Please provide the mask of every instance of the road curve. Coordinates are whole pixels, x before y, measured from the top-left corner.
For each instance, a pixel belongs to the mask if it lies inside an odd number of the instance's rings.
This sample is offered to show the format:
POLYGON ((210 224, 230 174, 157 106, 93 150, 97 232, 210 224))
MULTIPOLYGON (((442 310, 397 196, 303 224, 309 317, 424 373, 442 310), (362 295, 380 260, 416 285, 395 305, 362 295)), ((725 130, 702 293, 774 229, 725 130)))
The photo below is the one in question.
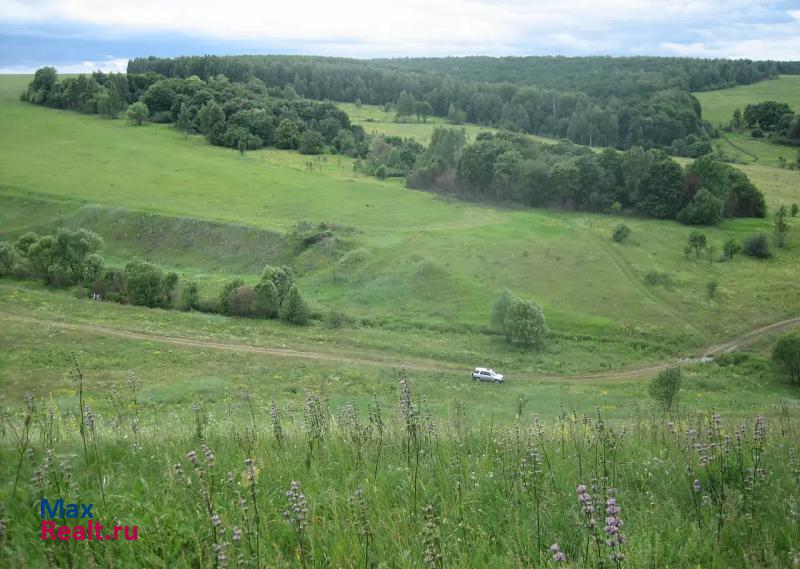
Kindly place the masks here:
MULTIPOLYGON (((182 347, 270 355, 280 357, 308 359, 385 368, 405 368, 411 370, 446 373, 468 373, 468 369, 457 367, 452 364, 441 364, 428 360, 390 361, 366 354, 352 355, 232 343, 220 342, 154 334, 96 325, 57 321, 4 312, 0 312, 0 320, 8 320, 68 330, 73 330, 134 340, 157 342, 182 347)), ((560 380, 583 381, 611 379, 639 379, 651 377, 660 371, 681 362, 672 360, 637 367, 604 372, 570 375, 551 375, 520 372, 514 374, 514 379, 541 380, 560 380)), ((726 342, 709 347, 700 353, 711 356, 731 352, 755 342, 767 335, 800 327, 800 317, 794 317, 752 330, 726 342)))

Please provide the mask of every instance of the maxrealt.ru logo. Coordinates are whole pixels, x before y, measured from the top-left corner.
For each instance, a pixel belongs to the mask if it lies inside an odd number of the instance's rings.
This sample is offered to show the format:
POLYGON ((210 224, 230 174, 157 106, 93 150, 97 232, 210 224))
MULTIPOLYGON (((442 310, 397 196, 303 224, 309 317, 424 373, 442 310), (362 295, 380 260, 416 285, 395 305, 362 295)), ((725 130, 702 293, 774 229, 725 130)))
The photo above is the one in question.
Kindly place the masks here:
POLYGON ((59 498, 52 505, 48 499, 42 499, 40 503, 40 514, 42 519, 41 540, 82 541, 92 540, 99 541, 113 541, 123 538, 129 541, 136 541, 138 537, 138 526, 121 526, 115 525, 104 531, 104 526, 94 520, 93 504, 71 503, 65 504, 63 499, 59 498), (76 519, 85 520, 85 523, 58 525, 53 519, 70 520, 76 519))

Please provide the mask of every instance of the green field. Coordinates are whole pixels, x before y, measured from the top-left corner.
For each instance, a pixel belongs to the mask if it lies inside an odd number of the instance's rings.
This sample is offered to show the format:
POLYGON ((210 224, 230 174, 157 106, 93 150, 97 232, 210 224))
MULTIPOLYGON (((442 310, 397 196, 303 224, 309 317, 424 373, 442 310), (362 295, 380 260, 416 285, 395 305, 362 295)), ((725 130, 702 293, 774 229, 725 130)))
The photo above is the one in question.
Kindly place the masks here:
MULTIPOLYGON (((800 76, 781 76, 777 79, 721 90, 694 93, 702 105, 703 118, 715 126, 727 126, 731 120, 734 110, 738 108, 743 112, 747 105, 767 101, 786 102, 796 113, 800 108, 800 76)), ((755 161, 770 166, 777 166, 780 156, 791 163, 796 158, 798 149, 774 144, 762 139, 754 139, 747 133, 734 133, 723 133, 733 145, 722 139, 714 143, 725 155, 739 162, 747 163, 755 161)))
MULTIPOLYGON (((800 394, 768 358, 778 330, 749 332, 800 315, 799 240, 794 219, 788 247, 765 262, 739 255, 731 262, 684 259, 683 247, 692 228, 668 221, 540 209, 515 209, 451 199, 362 176, 349 158, 264 149, 241 155, 164 125, 130 126, 125 122, 22 104, 17 98, 29 77, 0 77, 0 240, 11 240, 31 229, 44 234, 62 226, 90 228, 105 237, 104 258, 115 267, 138 255, 199 282, 202 296, 212 299, 233 276, 254 282, 265 264, 290 264, 317 318, 309 326, 92 301, 76 290, 53 290, 31 280, 0 278, 0 567, 346 568, 623 567, 792 567, 800 549, 800 461, 796 456, 800 394), (139 542, 61 544, 41 540, 37 501, 50 496, 93 504, 102 524, 139 525, 139 542), (510 345, 488 327, 492 301, 501 287, 542 303, 551 332, 536 350, 510 345), (682 362, 683 384, 675 407, 668 411, 651 404, 647 381, 663 368, 713 350, 714 363, 682 362), (603 511, 609 498, 619 500, 627 539, 621 550, 603 544, 603 511), (295 231, 300 222, 332 226, 335 238, 302 247, 295 231), (293 480, 302 483, 304 526, 286 522, 287 495, 293 480), (581 512, 575 487, 584 483, 595 498, 601 521, 595 528, 581 512), (504 385, 475 383, 468 371, 481 364, 506 373, 504 385), (331 329, 323 317, 334 309, 359 320, 357 325, 331 329), (672 288, 647 285, 644 276, 653 271, 670 275, 672 288), (622 220, 634 231, 622 246, 610 238, 622 220), (556 564, 548 548, 558 542, 568 563, 556 564), (719 345, 734 338, 733 354, 722 354, 719 345), (706 292, 712 280, 720 286, 714 300, 706 292)), ((703 231, 720 254, 724 240, 772 230, 771 212, 799 200, 798 173, 758 163, 739 166, 766 195, 770 213, 766 219, 735 219, 703 231)), ((346 106, 354 122, 384 133, 427 140, 436 123, 397 123, 379 108, 346 106)))

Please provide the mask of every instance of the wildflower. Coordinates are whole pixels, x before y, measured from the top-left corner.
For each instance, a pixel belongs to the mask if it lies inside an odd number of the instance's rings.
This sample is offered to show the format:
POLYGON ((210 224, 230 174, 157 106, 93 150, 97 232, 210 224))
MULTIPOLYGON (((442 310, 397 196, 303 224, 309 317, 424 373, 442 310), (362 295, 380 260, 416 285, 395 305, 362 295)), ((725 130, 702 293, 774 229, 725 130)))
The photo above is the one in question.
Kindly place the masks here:
POLYGON ((239 541, 241 540, 241 536, 242 534, 241 529, 236 526, 233 526, 232 531, 232 540, 235 541, 239 541))
POLYGON ((290 489, 286 494, 288 504, 288 508, 284 511, 283 515, 286 522, 291 525, 294 525, 298 534, 302 534, 307 524, 306 516, 308 512, 306 500, 299 481, 292 481, 290 489))
POLYGON ((214 527, 218 527, 222 524, 221 519, 219 515, 215 514, 211 516, 211 521, 214 526, 214 527))
POLYGON ((695 479, 693 483, 693 489, 695 493, 700 493, 701 491, 701 483, 699 479, 695 479))
POLYGON ((436 569, 443 566, 443 556, 441 550, 441 543, 439 533, 438 520, 433 506, 429 504, 423 510, 425 521, 423 528, 423 542, 425 546, 423 554, 423 560, 426 566, 430 569, 436 569))
POLYGON ((558 543, 555 543, 550 546, 550 551, 552 555, 552 559, 557 563, 565 562, 565 555, 561 549, 558 543))
POLYGON ((210 448, 204 443, 201 446, 201 447, 204 454, 206 463, 209 468, 214 468, 214 455, 210 448))

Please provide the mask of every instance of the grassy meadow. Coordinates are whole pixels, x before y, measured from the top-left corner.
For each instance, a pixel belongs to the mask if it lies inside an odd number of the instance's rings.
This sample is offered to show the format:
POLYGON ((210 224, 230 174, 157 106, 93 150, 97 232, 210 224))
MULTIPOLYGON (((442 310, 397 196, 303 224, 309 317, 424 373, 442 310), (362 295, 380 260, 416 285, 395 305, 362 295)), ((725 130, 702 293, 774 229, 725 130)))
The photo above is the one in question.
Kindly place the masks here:
MULTIPOLYGON (((743 112, 747 105, 767 101, 785 102, 796 112, 800 107, 800 76, 781 76, 776 79, 727 89, 694 93, 702 105, 703 118, 715 126, 727 126, 731 120, 734 110, 738 108, 743 112)), ((780 156, 790 163, 796 158, 798 149, 774 144, 764 139, 754 139, 747 132, 741 133, 723 133, 732 144, 721 139, 714 143, 725 155, 743 163, 755 162, 769 166, 777 166, 780 156)))
MULTIPOLYGON (((33 281, 0 278, 0 567, 219 568, 303 567, 426 568, 458 567, 749 568, 797 567, 800 562, 800 462, 797 452, 800 394, 770 362, 771 335, 706 365, 685 363, 678 405, 668 413, 654 406, 648 395, 649 368, 691 356, 756 328, 800 314, 800 240, 793 220, 788 246, 763 262, 740 255, 730 262, 685 259, 683 249, 691 228, 675 222, 465 202, 404 188, 402 180, 381 181, 355 173, 351 159, 264 149, 241 155, 163 125, 130 126, 125 122, 25 105, 17 99, 30 77, 0 75, 0 242, 31 231, 86 227, 104 236, 106 263, 120 267, 135 254, 199 283, 202 297, 211 298, 234 276, 254 283, 265 264, 290 264, 317 318, 310 326, 90 301, 71 290, 53 290, 33 281), (37 502, 56 497, 92 504, 102 524, 138 525, 138 541, 62 543, 41 540, 37 502), (492 301, 503 286, 542 304, 550 330, 546 343, 535 351, 510 345, 488 327, 492 301), (325 222, 335 235, 319 245, 302 246, 297 228, 325 222), (468 373, 476 365, 494 366, 509 378, 505 385, 475 384, 468 373), (344 312, 359 324, 331 329, 323 318, 328 311, 344 312), (633 231, 624 245, 610 240, 614 227, 624 221, 633 231), (667 274, 670 287, 647 285, 648 273, 667 274), (713 300, 707 292, 710 282, 719 284, 713 300)), ((772 230, 771 211, 800 200, 797 174, 762 161, 740 166, 768 198, 768 218, 727 220, 703 231, 721 255, 724 240, 772 230)), ((426 140, 440 119, 400 124, 378 107, 343 105, 355 123, 382 133, 426 140)), ((723 114, 709 99, 703 112, 723 114)))

